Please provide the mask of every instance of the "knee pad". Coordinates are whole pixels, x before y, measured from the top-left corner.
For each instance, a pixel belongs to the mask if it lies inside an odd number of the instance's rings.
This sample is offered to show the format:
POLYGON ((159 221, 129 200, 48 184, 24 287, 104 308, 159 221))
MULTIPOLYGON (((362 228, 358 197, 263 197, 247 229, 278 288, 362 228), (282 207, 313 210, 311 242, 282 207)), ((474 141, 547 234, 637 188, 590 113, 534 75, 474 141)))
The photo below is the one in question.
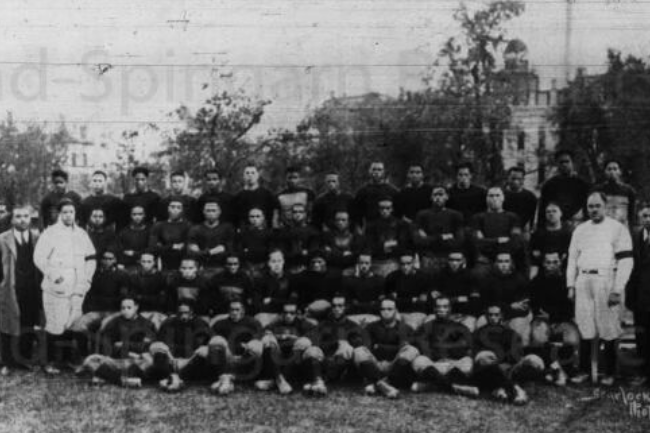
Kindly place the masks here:
POLYGON ((357 365, 358 365, 364 362, 368 362, 372 357, 372 354, 369 349, 364 346, 360 346, 362 347, 358 347, 353 350, 353 362, 357 365))
POLYGON ((410 363, 414 361, 420 354, 418 349, 410 345, 406 345, 400 350, 397 356, 397 361, 406 361, 410 363))
POLYGON ((432 360, 425 356, 421 355, 415 358, 412 363, 412 367, 415 372, 418 373, 424 370, 429 367, 432 367, 434 364, 432 360))
POLYGON ((493 365, 497 364, 497 357, 495 353, 491 351, 480 351, 475 357, 475 363, 479 366, 485 367, 486 366, 493 365))
POLYGON ((325 358, 322 349, 316 346, 310 346, 304 353, 303 357, 306 361, 311 359, 322 362, 325 358))

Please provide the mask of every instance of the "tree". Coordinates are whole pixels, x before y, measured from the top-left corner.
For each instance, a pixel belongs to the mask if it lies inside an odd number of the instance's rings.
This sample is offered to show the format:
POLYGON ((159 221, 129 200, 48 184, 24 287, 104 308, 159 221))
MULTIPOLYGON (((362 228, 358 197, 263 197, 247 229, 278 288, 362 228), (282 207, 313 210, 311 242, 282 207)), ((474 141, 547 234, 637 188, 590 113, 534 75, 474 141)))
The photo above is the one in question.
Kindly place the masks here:
POLYGON ((67 147, 72 138, 62 122, 54 133, 46 132, 46 124, 29 124, 22 130, 18 128, 10 112, 4 121, 0 122, 0 195, 11 203, 26 202, 36 206, 40 199, 47 191, 50 172, 65 163, 67 147))
POLYGON ((640 59, 633 56, 623 58, 620 52, 609 50, 608 55, 608 67, 605 74, 590 76, 580 72, 563 93, 561 101, 553 114, 553 120, 558 124, 559 136, 558 149, 570 149, 576 152, 583 174, 593 182, 597 181, 604 161, 613 157, 621 161, 623 168, 629 168, 628 179, 646 198, 650 192, 650 174, 647 169, 650 162, 650 66, 640 59))
POLYGON ((185 106, 180 106, 173 114, 183 125, 167 142, 163 156, 168 156, 170 166, 194 174, 199 174, 210 168, 217 168, 225 178, 232 180, 243 164, 249 160, 260 158, 272 143, 272 139, 257 141, 252 140, 249 134, 254 127, 260 123, 264 113, 264 107, 271 102, 264 100, 254 100, 240 91, 232 94, 224 91, 209 98, 195 113, 185 106))
MULTIPOLYGON (((516 0, 503 0, 492 2, 485 7, 472 11, 463 3, 453 16, 460 23, 461 32, 460 36, 449 38, 439 53, 439 58, 434 67, 447 67, 439 83, 441 94, 449 98, 449 115, 455 117, 455 127, 448 132, 447 138, 457 150, 461 157, 470 158, 476 163, 478 175, 489 181, 494 181, 500 177, 502 171, 501 146, 503 139, 503 132, 510 122, 510 104, 513 96, 508 90, 498 85, 498 55, 509 41, 506 36, 505 23, 521 14, 524 10, 524 2, 516 0)), ((428 81, 433 80, 433 76, 429 76, 428 81)))

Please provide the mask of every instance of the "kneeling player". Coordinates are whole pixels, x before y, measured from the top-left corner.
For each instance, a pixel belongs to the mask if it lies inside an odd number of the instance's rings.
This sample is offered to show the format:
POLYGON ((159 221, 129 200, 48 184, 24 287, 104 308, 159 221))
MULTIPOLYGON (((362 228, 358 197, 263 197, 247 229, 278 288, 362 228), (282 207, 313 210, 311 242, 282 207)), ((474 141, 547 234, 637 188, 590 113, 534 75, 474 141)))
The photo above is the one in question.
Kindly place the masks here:
POLYGON ((310 374, 311 382, 306 384, 303 389, 306 393, 318 396, 323 396, 327 394, 326 380, 330 381, 341 378, 352 364, 354 347, 363 344, 363 331, 358 324, 348 318, 346 314, 346 298, 342 295, 335 295, 330 303, 332 307, 328 317, 320 323, 315 329, 312 336, 312 346, 307 349, 304 356, 310 374))
POLYGON ((396 300, 388 298, 381 301, 380 308, 381 320, 369 324, 366 329, 368 340, 367 344, 354 349, 354 363, 363 378, 370 383, 366 387, 366 393, 373 394, 377 391, 389 398, 397 398, 399 393, 393 383, 402 384, 406 381, 412 363, 419 354, 418 350, 411 344, 413 333, 412 328, 401 321, 397 317, 396 300))
POLYGON ((459 394, 475 397, 479 392, 478 388, 469 384, 473 369, 472 352, 472 336, 470 331, 465 325, 451 320, 451 303, 449 298, 443 296, 435 299, 435 319, 424 324, 420 329, 417 336, 417 341, 421 355, 414 359, 412 365, 417 381, 413 383, 412 390, 418 392, 425 390, 431 385, 435 385, 443 389, 452 390, 459 394))
POLYGON ((275 385, 281 394, 289 394, 294 390, 286 378, 298 376, 304 363, 304 353, 311 345, 311 341, 308 336, 315 326, 307 320, 298 316, 297 302, 289 301, 283 305, 281 316, 267 327, 262 341, 264 349, 264 374, 273 380, 263 379, 256 381, 255 387, 260 390, 269 390, 275 385))

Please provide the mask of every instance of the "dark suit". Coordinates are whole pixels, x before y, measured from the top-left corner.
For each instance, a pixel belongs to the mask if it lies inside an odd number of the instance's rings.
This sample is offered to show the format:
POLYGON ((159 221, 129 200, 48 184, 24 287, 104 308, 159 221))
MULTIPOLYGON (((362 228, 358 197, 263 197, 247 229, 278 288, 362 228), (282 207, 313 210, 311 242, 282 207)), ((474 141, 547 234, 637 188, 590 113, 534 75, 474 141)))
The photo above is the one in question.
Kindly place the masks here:
POLYGON ((626 306, 633 311, 636 333, 637 348, 639 353, 646 361, 646 374, 650 380, 650 263, 650 239, 645 239, 644 229, 634 232, 633 239, 634 267, 630 279, 626 288, 626 306))

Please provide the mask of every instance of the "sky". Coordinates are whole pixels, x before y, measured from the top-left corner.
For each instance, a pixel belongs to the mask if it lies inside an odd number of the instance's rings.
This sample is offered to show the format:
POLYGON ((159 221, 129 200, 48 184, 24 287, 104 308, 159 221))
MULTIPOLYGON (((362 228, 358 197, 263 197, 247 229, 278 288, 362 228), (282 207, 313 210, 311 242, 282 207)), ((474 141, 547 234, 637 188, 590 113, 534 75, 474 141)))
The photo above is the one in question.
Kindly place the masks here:
MULTIPOLYGON (((143 124, 156 123, 164 129, 177 125, 169 113, 182 104, 194 109, 214 91, 244 89, 250 96, 272 100, 259 131, 274 127, 291 127, 330 96, 354 95, 372 91, 395 96, 401 88, 416 89, 423 87, 422 78, 444 41, 459 32, 452 15, 460 2, 448 0, 180 0, 3 0, 0 4, 0 106, 22 124, 33 122, 56 122, 62 118, 71 126, 87 125, 92 135, 141 128, 143 124)), ((650 0, 573 0, 570 69, 584 65, 589 73, 602 71, 608 47, 646 58, 650 52, 650 0)), ((508 36, 522 40, 528 45, 530 63, 541 77, 542 88, 548 88, 554 78, 561 86, 566 75, 565 58, 566 1, 560 0, 527 0, 525 13, 508 25, 508 36)), ((467 1, 468 7, 477 7, 485 1, 467 1)))

